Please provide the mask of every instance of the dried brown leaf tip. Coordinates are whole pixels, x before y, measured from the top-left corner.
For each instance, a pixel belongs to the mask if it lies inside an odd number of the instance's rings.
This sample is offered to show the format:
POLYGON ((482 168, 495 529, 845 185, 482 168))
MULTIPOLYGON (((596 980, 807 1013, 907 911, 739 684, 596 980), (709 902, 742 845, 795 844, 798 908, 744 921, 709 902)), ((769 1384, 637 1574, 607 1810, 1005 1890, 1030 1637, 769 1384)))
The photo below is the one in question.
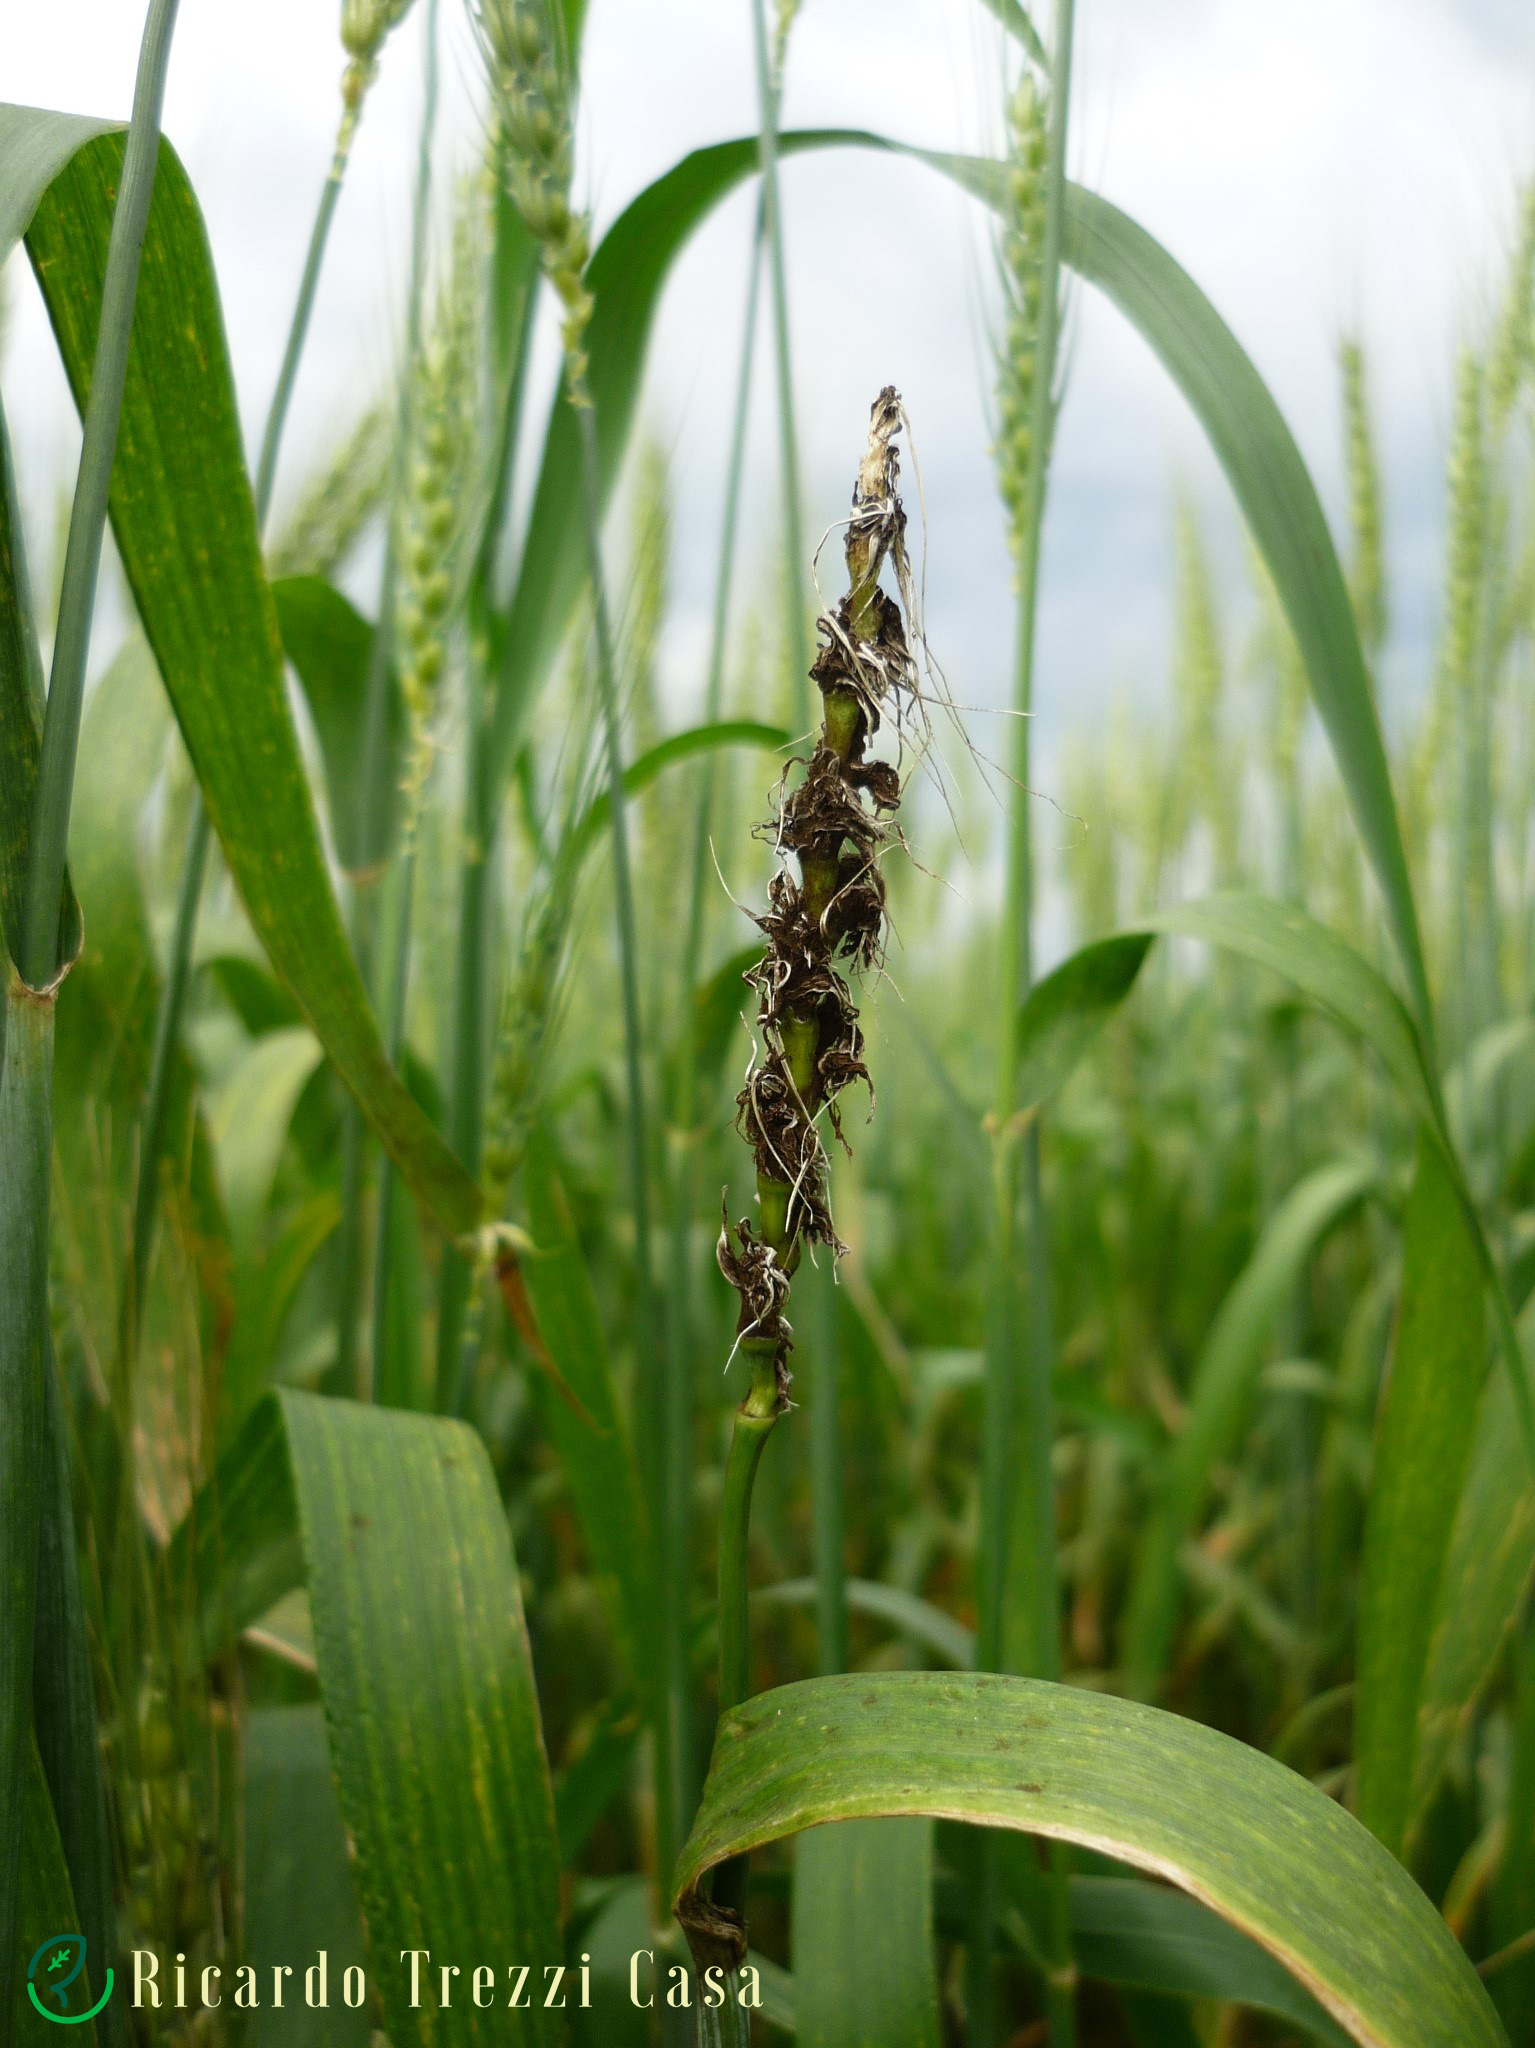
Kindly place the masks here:
POLYGON ((718 1253, 721 1270, 740 1296, 740 1341, 774 1352, 780 1398, 786 1399, 792 1334, 784 1313, 792 1276, 806 1240, 842 1253, 830 1210, 823 1118, 843 1144, 838 1097, 855 1081, 870 1083, 856 1004, 845 973, 879 968, 887 934, 881 858, 899 834, 892 821, 902 793, 896 766, 865 757, 884 720, 917 703, 916 675, 901 602, 881 586, 887 563, 909 611, 911 586, 895 439, 903 417, 898 393, 887 385, 872 407, 868 444, 855 482, 845 544, 849 587, 836 608, 817 621, 822 644, 810 673, 822 694, 823 723, 812 755, 788 763, 773 816, 759 830, 781 860, 757 923, 766 941, 762 957, 744 976, 757 995, 757 1046, 737 1107, 737 1128, 755 1153, 761 1234, 746 1220, 722 1230, 718 1253))

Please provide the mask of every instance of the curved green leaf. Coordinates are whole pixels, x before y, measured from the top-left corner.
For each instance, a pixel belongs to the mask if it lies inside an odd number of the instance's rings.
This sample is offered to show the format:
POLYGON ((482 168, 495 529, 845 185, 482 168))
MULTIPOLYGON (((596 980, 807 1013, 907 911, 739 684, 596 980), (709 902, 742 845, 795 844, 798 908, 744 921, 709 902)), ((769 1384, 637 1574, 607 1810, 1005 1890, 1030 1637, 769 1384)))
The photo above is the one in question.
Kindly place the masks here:
MULTIPOLYGON (((505 2040, 504 2014, 475 2006, 462 1991, 447 2013, 437 2007, 437 1982, 425 1978, 422 2006, 410 2008, 400 1951, 436 1949, 437 1959, 535 1959, 559 1954, 558 1862, 552 1801, 516 1568, 506 1518, 483 1445, 471 1429, 457 1423, 287 1392, 281 1398, 310 1591, 318 1666, 343 1819, 354 1847, 358 1892, 387 2030, 394 2043, 505 2040)), ((560 2038, 559 2016, 539 2010, 522 2023, 523 2039, 553 2043, 560 2038)))
MULTIPOLYGON (((759 143, 754 134, 690 152, 636 197, 609 229, 593 256, 587 280, 594 304, 588 335, 588 384, 595 418, 600 494, 605 507, 615 485, 637 404, 651 329, 671 264, 713 207, 759 168, 759 143)), ((488 787, 497 793, 504 786, 529 707, 572 621, 586 578, 581 505, 582 475, 577 422, 561 386, 551 412, 505 636, 505 656, 493 706, 488 753, 488 787)), ((778 140, 781 155, 851 143, 889 146, 859 131, 829 130, 786 134, 778 140)))
POLYGON ((679 1858, 675 1904, 700 1956, 735 1955, 737 1943, 701 1897, 705 1876, 722 1861, 831 1820, 925 1813, 1080 1843, 1165 1878, 1199 1899, 1274 1955, 1356 2042, 1382 2048, 1507 2048, 1503 2030, 1470 1963, 1434 1908, 1375 1838, 1309 1782, 1228 1737, 1150 1707, 1037 1681, 986 1674, 902 1673, 823 1678, 763 1693, 722 1718, 696 1827, 679 1858))
MULTIPOLYGON (((403 1950, 434 1950, 434 1963, 559 1955, 558 1862, 552 1800, 516 1567, 504 1511, 482 1441, 465 1424, 282 1390, 262 1400, 173 1544, 170 1566, 197 1586, 202 1649, 209 1652, 303 1578, 309 1589, 318 1676, 370 1955, 369 1977, 396 2045, 506 2039, 500 2006, 474 2007, 464 1978, 448 2012, 437 2005, 437 1972, 422 1973, 422 2005, 412 2008, 403 1950)), ((529 2014, 520 2039, 557 2042, 557 2016, 529 2014)))
POLYGON ((1033 60, 1042 68, 1048 70, 1048 53, 1032 21, 1018 0, 981 0, 981 4, 1000 21, 1009 34, 1017 40, 1033 60))
POLYGON ((322 1058, 319 1043, 305 1026, 268 1033, 251 1044, 209 1101, 209 1122, 237 1259, 254 1259, 272 1186, 298 1099, 322 1058))
POLYGON ((1230 1289, 1207 1336, 1196 1365, 1184 1427, 1171 1450, 1153 1517, 1140 1537, 1126 1617, 1122 1661, 1128 1688, 1140 1698, 1153 1697, 1162 1679, 1176 1629, 1180 1596, 1180 1553, 1202 1510, 1214 1467, 1237 1443, 1257 1373, 1276 1321, 1321 1240, 1372 1186, 1376 1169, 1364 1160, 1327 1164, 1299 1182, 1271 1216, 1249 1260, 1230 1289))
MULTIPOLYGON (((637 757, 624 771, 623 785, 626 796, 637 795, 654 782, 663 771, 676 763, 724 748, 741 747, 762 750, 781 750, 791 744, 789 734, 782 728, 751 721, 737 720, 704 724, 668 737, 637 757)), ((574 827, 570 839, 571 857, 581 860, 607 828, 611 805, 608 792, 599 793, 574 827)))
POLYGON ((1406 1104, 1448 1153, 1449 1147, 1433 1070, 1412 1018, 1391 987, 1345 940, 1297 907, 1260 895, 1231 891, 1156 911, 1136 921, 1141 929, 1202 940, 1271 969, 1301 989, 1318 1008, 1375 1051, 1402 1092, 1406 1104))
POLYGON ((1017 1098, 1019 1114, 1031 1113, 1049 1100, 1070 1077, 1115 1010, 1134 985, 1152 942, 1151 933, 1126 933, 1085 946, 1033 986, 1019 1012, 1017 1098))
POLYGON ((1420 1138, 1416 1173, 1404 1223, 1402 1289, 1394 1354, 1383 1400, 1365 1522, 1358 1626, 1355 1743, 1358 1815, 1392 1851, 1400 1854, 1409 1815, 1417 1732, 1435 1610, 1476 1425, 1477 1399, 1486 1361, 1481 1260, 1463 1203, 1436 1147, 1420 1138))
MULTIPOLYGON (((884 1622, 923 1647, 953 1669, 970 1669, 974 1664, 975 1640, 972 1632, 940 1608, 900 1588, 860 1578, 848 1578, 843 1586, 849 1610, 884 1622)), ((754 1600, 770 1605, 815 1606, 818 1582, 807 1577, 759 1588, 753 1594, 754 1600)))
POLYGON ((1432 1014, 1417 918, 1381 730, 1346 582, 1312 479, 1278 407, 1244 350, 1204 294, 1168 252, 1128 216, 1102 198, 1074 185, 1067 190, 1065 260, 1115 302, 1156 352, 1194 410, 1233 489, 1282 602, 1382 895, 1421 1031, 1432 1044, 1432 1014))
MULTIPOLYGON (((114 535, 144 628, 171 698, 212 819, 258 937, 406 1179, 449 1232, 462 1235, 479 1221, 480 1192, 390 1067, 342 926, 285 694, 281 642, 262 565, 213 269, 198 205, 175 152, 163 143, 143 263, 111 497, 114 535)), ((1 223, 21 224, 77 405, 83 406, 98 319, 112 207, 122 161, 123 139, 35 109, 0 108, 0 163, 16 163, 31 182, 12 191, 1 223)))

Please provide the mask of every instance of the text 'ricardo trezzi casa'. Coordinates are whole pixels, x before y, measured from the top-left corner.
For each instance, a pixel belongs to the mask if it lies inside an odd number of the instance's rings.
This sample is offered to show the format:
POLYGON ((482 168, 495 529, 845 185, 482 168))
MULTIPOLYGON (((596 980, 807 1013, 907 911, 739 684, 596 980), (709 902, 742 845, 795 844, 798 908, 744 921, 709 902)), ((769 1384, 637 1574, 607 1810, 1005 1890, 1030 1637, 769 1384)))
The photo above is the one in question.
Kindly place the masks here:
MULTIPOLYGON (((227 1988, 221 1966, 210 1965, 195 1975, 189 1996, 185 1956, 178 1955, 162 1983, 159 1958, 150 1950, 133 1950, 133 2008, 216 2009, 224 2003, 226 1990, 235 2009, 280 2009, 301 2004, 312 2009, 330 2009, 333 1989, 328 1951, 320 1950, 310 1966, 236 1966, 227 1988)), ((507 1964, 500 1971, 490 1966, 432 1965, 430 1950, 402 1950, 399 1962, 408 1979, 409 2007, 502 2006, 514 2010, 591 2008, 590 1955, 583 1952, 578 1965, 507 1964)), ((629 1958, 629 1998, 635 2007, 652 2008, 660 2001, 675 2010, 690 2007, 696 2000, 711 2009, 723 2008, 732 1992, 725 1970, 712 1966, 696 1976, 678 1962, 668 1962, 658 1971, 653 1950, 638 1949, 629 1958)), ((353 1964, 338 1974, 336 2003, 356 2010, 369 1998, 366 1973, 353 1964)), ((741 2008, 761 2009, 761 1995, 758 1969, 748 1963, 736 1975, 734 1995, 741 2008)))

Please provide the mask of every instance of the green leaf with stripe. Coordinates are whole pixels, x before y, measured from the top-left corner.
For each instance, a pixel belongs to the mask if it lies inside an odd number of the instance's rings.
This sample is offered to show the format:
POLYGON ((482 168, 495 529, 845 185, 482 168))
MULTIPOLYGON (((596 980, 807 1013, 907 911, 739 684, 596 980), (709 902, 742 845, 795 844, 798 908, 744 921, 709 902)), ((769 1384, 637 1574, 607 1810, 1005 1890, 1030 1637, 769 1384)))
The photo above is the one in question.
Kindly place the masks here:
MULTIPOLYGON (((459 1236, 479 1221, 480 1192, 391 1068, 341 922, 286 696, 276 612, 264 574, 215 277, 200 209, 175 151, 163 143, 146 243, 111 495, 112 525, 124 569, 229 865, 258 937, 407 1181, 448 1232, 459 1236)), ((22 231, 78 406, 84 403, 97 326, 111 215, 124 150, 122 134, 38 110, 0 107, 0 256, 22 231)))
POLYGON ((700 1957, 735 1956, 739 1937, 706 1902, 706 1876, 719 1862, 831 1821, 927 1814, 1080 1843, 1169 1881, 1201 1901, 1275 1957, 1353 2040, 1370 2048, 1504 2048, 1507 2039, 1477 1974, 1435 1908, 1373 1835, 1306 1779, 1224 1735, 1145 1705, 1032 1680, 988 1674, 878 1673, 812 1680, 763 1693, 722 1718, 695 1828, 679 1859, 675 1905, 700 1957))
MULTIPOLYGON (((300 1580, 308 1584, 317 1668, 341 1815, 354 1852, 353 1870, 369 1948, 369 1978, 395 2046, 506 2040, 504 2001, 476 2008, 465 1979, 447 2011, 439 2005, 436 1970, 422 1973, 422 2004, 413 2008, 403 1951, 430 1950, 437 1962, 555 1958, 561 1953, 555 1818, 515 1559, 504 1511, 483 1444, 465 1424, 283 1390, 262 1400, 174 1543, 171 1567, 194 1575, 202 1607, 201 1653, 210 1653, 300 1580)), ((519 2023, 528 2042, 558 2041, 558 2015, 535 2010, 519 2023)))

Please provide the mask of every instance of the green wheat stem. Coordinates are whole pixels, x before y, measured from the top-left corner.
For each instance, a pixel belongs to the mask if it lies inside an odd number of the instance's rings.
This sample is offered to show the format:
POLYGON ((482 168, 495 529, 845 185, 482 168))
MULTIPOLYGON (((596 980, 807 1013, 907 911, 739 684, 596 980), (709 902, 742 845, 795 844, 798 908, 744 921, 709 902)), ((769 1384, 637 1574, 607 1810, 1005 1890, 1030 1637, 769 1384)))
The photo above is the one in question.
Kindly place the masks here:
POLYGON ((779 90, 773 74, 764 0, 752 0, 754 49, 759 110, 759 162, 771 277, 781 481, 783 495, 786 656, 795 691, 794 716, 801 731, 811 724, 810 643, 799 581, 805 554, 789 326, 786 262, 779 184, 778 113, 779 90))
MULTIPOLYGON (((405 363, 399 402, 396 500, 412 432, 415 378, 421 354, 432 174, 432 151, 438 104, 438 0, 428 0, 423 90, 412 213, 412 235, 405 363)), ((399 862, 384 948, 390 985, 380 992, 385 998, 386 1041, 391 1061, 397 1068, 403 1052, 410 965, 414 863, 413 847, 408 845, 399 862)), ((383 759, 392 651, 396 551, 390 546, 369 679, 366 732, 372 740, 364 798, 382 808, 387 798, 387 762, 383 759)), ((373 1307, 373 1388, 393 1377, 381 1350, 388 1341, 387 1305, 391 1288, 395 1170, 386 1155, 379 1165, 374 1234, 373 1307)))
POLYGON ((261 443, 254 480, 259 525, 264 526, 273 491, 278 460, 289 408, 306 341, 332 223, 344 182, 360 115, 360 104, 344 104, 330 165, 312 227, 300 283, 261 443))
MULTIPOLYGON (((8 1202, 0 1198, 0 1234, 7 1257, 0 1279, 10 1300, 0 1324, 11 1456, 0 1465, 10 1556, 0 1581, 6 1667, 0 1692, 0 1791, 13 1811, 20 1786, 20 1764, 35 1718, 74 1898, 105 1953, 115 1948, 113 1889, 88 1645, 78 1584, 68 1452, 52 1353, 49 1299, 54 988, 60 973, 61 906, 86 669, 143 252, 158 165, 163 103, 178 0, 151 0, 141 45, 132 113, 111 230, 62 582, 51 679, 44 712, 20 935, 19 976, 43 998, 7 996, 0 1092, 8 1202), (33 1469, 16 1473, 17 1454, 33 1469)), ((0 1938, 6 1949, 0 1988, 10 1999, 17 1912, 19 1830, 10 1826, 0 1858, 0 1938)), ((24 569, 17 568, 19 628, 36 653, 24 569)), ((10 493, 9 443, 0 417, 0 466, 10 493)), ((123 2039, 122 2021, 113 2013, 101 2030, 109 2044, 123 2039)))
MULTIPOLYGON (((710 756, 700 767, 679 1000, 682 1035, 672 1119, 678 1153, 672 1215, 672 1290, 676 1310, 669 1332, 666 1417, 667 1516, 663 1565, 668 1593, 666 1604, 668 1687, 671 1702, 677 1840, 681 1840, 692 1820, 698 1790, 693 1759, 693 1698, 690 1642, 694 1405, 693 1364, 701 1317, 691 1235, 698 1206, 698 1051, 694 1002, 701 974, 710 868, 710 838, 718 774, 710 756)), ((750 259, 713 597, 703 716, 711 724, 721 716, 745 457, 765 235, 764 212, 759 203, 750 259)))
MULTIPOLYGON (((500 807, 487 783, 487 650, 498 544, 509 509, 513 471, 521 435, 530 339, 538 297, 536 270, 525 283, 501 427, 494 494, 468 598, 470 623, 464 770, 464 833, 452 1002, 452 1053, 449 1134, 454 1148, 471 1172, 478 1173, 482 1164, 490 987, 486 966, 492 864, 500 807)), ((469 1314, 474 1279, 468 1261, 451 1245, 444 1250, 439 1293, 437 1380, 438 1411, 464 1413, 476 1348, 475 1318, 469 1314)))
POLYGON ((163 99, 178 0, 153 0, 146 25, 119 195, 114 212, 76 488, 72 504, 33 813, 19 965, 25 983, 38 990, 52 982, 59 968, 59 905, 63 885, 76 760, 94 605, 132 332, 140 264, 156 177, 163 99))
MULTIPOLYGON (((1057 1677, 1059 1662, 1052 1458, 1054 1431, 1045 1221, 1040 1190, 1037 1122, 1017 1130, 1017 1015, 1033 979, 1034 869, 1030 812, 1030 743, 1042 530, 1053 431, 1073 26, 1073 0, 1058 0, 1047 118, 1039 289, 1026 476, 1017 533, 1019 580, 1004 896, 999 952, 998 1074, 995 1099, 993 1294, 986 1362, 977 1666, 984 1669, 1023 1668, 1030 1676, 1057 1677), (1025 1595, 1015 1643, 1009 1641, 1009 1562, 1022 1572, 1025 1595), (1017 1272, 1022 1263, 1028 1324, 1019 1332, 1017 1272), (1021 1557, 1010 1560, 1015 1528, 1026 1546, 1021 1557)), ((992 1964, 997 1904, 996 1845, 986 1841, 971 1924, 968 1981, 970 2039, 983 2048, 996 2038, 997 2020, 992 1964)), ((1068 1930, 1060 1896, 1066 1871, 1053 1857, 1051 1960, 1045 1989, 1053 2042, 1068 2048, 1076 2036, 1068 1930)))
MULTIPOLYGON (((603 565, 600 524, 600 482, 595 415, 591 403, 574 400, 582 451, 582 505, 592 593, 596 670, 609 795, 609 825, 617 922, 627 1101, 626 1135, 635 1242, 638 1379, 636 1411, 653 1538, 659 1548, 666 1521, 662 1435, 666 1366, 652 1262, 650 1168, 638 962, 638 944, 617 685, 617 666, 603 565)), ((655 1741, 657 1866, 664 1883, 669 1881, 675 1848, 671 1714, 668 1709, 655 1741)))

